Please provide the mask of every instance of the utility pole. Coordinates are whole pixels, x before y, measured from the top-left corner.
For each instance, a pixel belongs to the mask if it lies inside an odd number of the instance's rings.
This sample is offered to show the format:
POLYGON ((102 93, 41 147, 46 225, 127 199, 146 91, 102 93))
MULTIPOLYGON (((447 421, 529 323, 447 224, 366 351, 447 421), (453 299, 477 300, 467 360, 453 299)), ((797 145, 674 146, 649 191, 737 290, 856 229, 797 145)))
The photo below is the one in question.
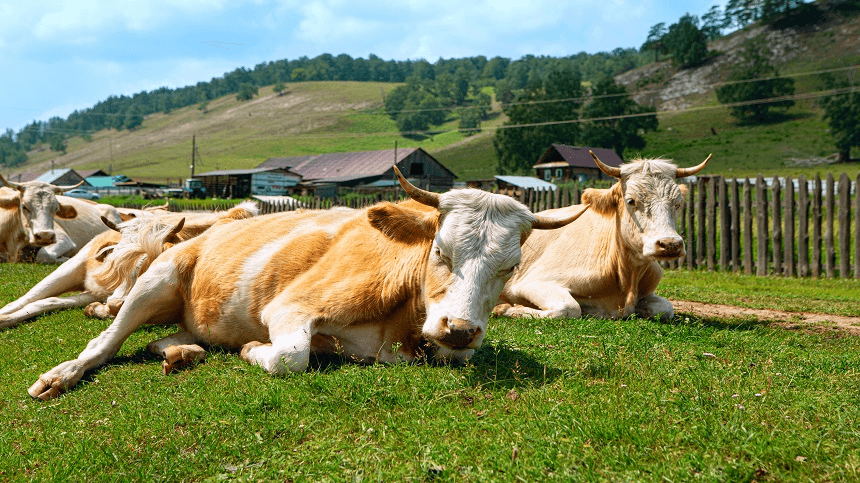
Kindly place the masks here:
POLYGON ((196 135, 192 135, 192 159, 190 167, 191 172, 191 176, 189 177, 193 178, 194 176, 195 163, 196 145, 196 135))

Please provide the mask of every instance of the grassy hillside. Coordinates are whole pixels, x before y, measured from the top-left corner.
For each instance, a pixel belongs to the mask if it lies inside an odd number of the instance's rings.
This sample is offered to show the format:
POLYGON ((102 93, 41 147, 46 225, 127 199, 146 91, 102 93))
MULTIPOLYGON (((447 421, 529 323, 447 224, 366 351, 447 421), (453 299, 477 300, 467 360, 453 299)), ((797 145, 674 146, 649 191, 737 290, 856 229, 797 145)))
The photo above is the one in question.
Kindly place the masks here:
MULTIPOLYGON (((491 138, 503 118, 497 104, 490 120, 483 123, 484 132, 468 137, 456 132, 457 122, 452 115, 436 134, 418 140, 399 135, 394 122, 381 111, 383 97, 397 85, 388 83, 315 82, 290 84, 286 95, 277 96, 270 87, 261 88, 259 97, 243 103, 231 95, 210 102, 206 113, 193 106, 148 116, 141 127, 132 132, 108 130, 96 132, 88 143, 77 137, 69 141, 68 154, 60 156, 46 148, 30 153, 30 161, 15 172, 45 171, 54 159, 56 166, 85 169, 98 168, 138 178, 159 180, 189 176, 192 135, 196 135, 200 157, 196 172, 253 167, 270 157, 392 148, 396 142, 401 147, 422 147, 455 172, 461 180, 493 177, 497 161, 491 138)), ((860 163, 837 165, 827 158, 837 151, 815 100, 800 101, 782 118, 767 125, 741 126, 717 103, 714 93, 692 91, 658 104, 659 130, 646 135, 647 146, 640 152, 624 152, 625 159, 641 156, 672 158, 683 164, 697 163, 711 152, 714 156, 709 172, 735 176, 820 174, 847 172, 852 178, 860 172, 860 163)), ((707 87, 723 78, 744 38, 764 33, 775 37, 776 63, 782 73, 796 75, 829 68, 860 64, 860 17, 832 17, 814 27, 775 31, 755 25, 713 42, 711 47, 723 54, 701 68, 681 71, 653 64, 625 74, 625 78, 647 77, 652 83, 630 82, 629 91, 635 86, 664 95, 687 78, 707 87), (669 69, 666 74, 653 75, 661 69, 669 69)), ((795 78, 797 94, 821 90, 818 76, 800 75, 795 78)))

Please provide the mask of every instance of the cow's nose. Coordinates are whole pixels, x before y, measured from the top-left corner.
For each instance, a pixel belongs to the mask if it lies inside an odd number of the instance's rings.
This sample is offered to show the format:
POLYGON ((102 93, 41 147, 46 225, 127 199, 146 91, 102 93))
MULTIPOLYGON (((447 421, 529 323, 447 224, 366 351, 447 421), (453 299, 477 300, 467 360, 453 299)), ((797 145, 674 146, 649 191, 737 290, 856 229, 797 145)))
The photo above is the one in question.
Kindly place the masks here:
POLYGON ((685 255, 684 244, 683 239, 679 237, 668 237, 657 240, 656 243, 658 255, 664 257, 679 257, 685 255))
POLYGON ((35 244, 42 246, 49 245, 55 243, 56 239, 56 234, 52 231, 40 231, 38 232, 34 232, 35 244))
POLYGON ((439 338, 439 342, 453 349, 461 349, 468 348, 482 332, 481 328, 465 320, 456 318, 451 320, 447 317, 440 318, 440 331, 443 335, 439 338))

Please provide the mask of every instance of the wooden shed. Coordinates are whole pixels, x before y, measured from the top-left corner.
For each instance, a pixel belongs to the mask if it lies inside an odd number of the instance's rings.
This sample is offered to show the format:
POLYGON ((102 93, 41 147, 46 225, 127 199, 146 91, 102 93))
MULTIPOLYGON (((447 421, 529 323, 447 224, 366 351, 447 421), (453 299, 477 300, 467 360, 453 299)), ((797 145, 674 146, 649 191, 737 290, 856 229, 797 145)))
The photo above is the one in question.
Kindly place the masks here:
POLYGON ((617 167, 624 163, 614 150, 603 148, 579 147, 560 144, 552 144, 543 154, 534 166, 537 177, 546 181, 564 182, 571 181, 578 181, 582 182, 595 179, 610 179, 596 165, 589 152, 591 150, 604 163, 609 166, 617 167))
POLYGON ((274 167, 264 167, 259 168, 240 170, 226 170, 214 171, 196 175, 195 179, 200 179, 209 196, 225 198, 244 198, 253 195, 285 195, 302 180, 301 176, 287 169, 274 167))

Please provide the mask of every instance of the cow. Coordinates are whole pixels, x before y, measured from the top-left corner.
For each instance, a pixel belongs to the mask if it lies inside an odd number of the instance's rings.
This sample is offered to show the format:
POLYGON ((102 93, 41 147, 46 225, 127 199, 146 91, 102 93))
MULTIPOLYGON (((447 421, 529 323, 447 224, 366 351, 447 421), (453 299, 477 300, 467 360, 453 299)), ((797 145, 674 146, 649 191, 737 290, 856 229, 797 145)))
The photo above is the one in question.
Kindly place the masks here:
POLYGON ((99 234, 77 254, 65 262, 21 297, 0 309, 0 329, 11 327, 45 312, 62 309, 86 306, 85 315, 102 318, 109 318, 116 315, 127 293, 136 280, 163 251, 177 243, 193 238, 217 223, 247 218, 259 214, 255 202, 244 202, 229 210, 212 213, 189 213, 145 212, 117 226, 107 219, 102 220, 111 229, 99 234), (64 298, 59 296, 69 292, 81 292, 64 298))
MULTIPOLYGON (((39 181, 32 181, 21 183, 8 182, 0 174, 0 182, 13 189, 18 191, 17 204, 17 216, 20 221, 18 227, 14 227, 15 231, 23 232, 27 240, 27 244, 41 247, 37 254, 37 261, 44 263, 60 263, 72 256, 95 236, 108 229, 100 220, 103 215, 116 224, 123 220, 113 207, 59 195, 63 192, 78 186, 83 182, 70 186, 57 186, 39 181)), ((17 261, 17 254, 11 249, 6 256, 8 261, 17 261)))
POLYGON ((112 358, 129 335, 143 324, 178 324, 181 331, 149 344, 149 348, 172 366, 198 360, 205 344, 240 350, 240 357, 276 376, 307 369, 311 353, 335 353, 354 360, 388 362, 413 359, 425 354, 456 363, 467 360, 483 341, 490 312, 504 284, 520 262, 521 246, 533 230, 558 228, 575 220, 580 213, 557 219, 534 215, 523 205, 509 197, 467 188, 437 194, 410 185, 395 167, 395 174, 411 199, 396 204, 383 202, 361 210, 313 211, 264 215, 213 227, 197 237, 166 250, 135 283, 112 324, 88 344, 76 359, 61 364, 41 375, 28 391, 33 398, 52 399, 76 384, 83 374, 112 358))
POLYGON ((13 263, 19 260, 21 251, 27 244, 27 238, 22 226, 18 212, 19 201, 20 197, 18 191, 4 187, 0 187, 0 254, 4 257, 7 262, 13 263))
MULTIPOLYGON (((535 232, 524 245, 521 266, 504 288, 493 314, 514 317, 526 315, 542 318, 576 318, 586 315, 608 318, 621 318, 635 314, 643 318, 658 317, 666 320, 674 316, 674 310, 670 302, 654 293, 663 273, 658 262, 672 260, 685 256, 685 243, 676 230, 677 211, 684 201, 687 186, 676 184, 675 180, 693 175, 703 169, 711 157, 693 168, 679 168, 667 160, 655 159, 638 159, 618 167, 610 167, 601 162, 592 152, 592 157, 601 171, 619 180, 610 189, 585 189, 581 201, 590 205, 590 209, 578 222, 552 232, 535 232)), ((539 213, 548 216, 563 216, 581 208, 573 206, 539 213)))

